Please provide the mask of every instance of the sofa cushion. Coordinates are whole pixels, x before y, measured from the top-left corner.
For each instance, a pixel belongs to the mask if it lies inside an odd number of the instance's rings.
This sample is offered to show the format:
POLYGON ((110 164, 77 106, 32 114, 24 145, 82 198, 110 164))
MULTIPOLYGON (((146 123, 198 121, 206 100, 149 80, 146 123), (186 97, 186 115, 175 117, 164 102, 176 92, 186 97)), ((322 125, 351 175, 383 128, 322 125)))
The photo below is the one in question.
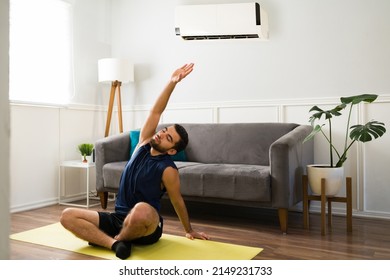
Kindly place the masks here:
POLYGON ((267 202, 271 201, 270 176, 270 168, 267 166, 260 166, 240 164, 204 164, 193 162, 182 162, 177 164, 179 171, 181 183, 181 192, 183 196, 195 196, 213 198, 217 198, 248 201, 267 202))

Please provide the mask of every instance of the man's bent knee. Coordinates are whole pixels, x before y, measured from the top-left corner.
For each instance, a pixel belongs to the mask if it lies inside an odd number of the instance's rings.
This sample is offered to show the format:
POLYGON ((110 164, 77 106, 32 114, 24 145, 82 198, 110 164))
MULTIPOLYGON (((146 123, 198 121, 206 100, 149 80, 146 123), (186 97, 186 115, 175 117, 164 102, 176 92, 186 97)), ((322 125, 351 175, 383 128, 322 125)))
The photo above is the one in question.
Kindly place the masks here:
POLYGON ((88 221, 96 225, 97 225, 99 221, 98 214, 96 211, 87 210, 85 209, 71 208, 67 208, 63 210, 60 218, 60 222, 65 228, 69 229, 74 226, 75 226, 75 222, 78 220, 83 220, 88 221))
POLYGON ((159 218, 159 216, 156 210, 150 205, 148 203, 140 202, 141 203, 137 203, 131 211, 130 214, 141 221, 143 220, 146 221, 154 221, 158 222, 159 218))
POLYGON ((124 226, 143 226, 147 229, 147 233, 154 230, 157 226, 159 222, 159 216, 156 210, 150 205, 146 203, 142 202, 135 205, 126 218, 124 222, 124 226))
POLYGON ((61 215, 60 218, 60 223, 66 228, 68 228, 68 226, 71 222, 71 220, 75 218, 75 214, 73 210, 73 208, 67 208, 63 210, 61 215))

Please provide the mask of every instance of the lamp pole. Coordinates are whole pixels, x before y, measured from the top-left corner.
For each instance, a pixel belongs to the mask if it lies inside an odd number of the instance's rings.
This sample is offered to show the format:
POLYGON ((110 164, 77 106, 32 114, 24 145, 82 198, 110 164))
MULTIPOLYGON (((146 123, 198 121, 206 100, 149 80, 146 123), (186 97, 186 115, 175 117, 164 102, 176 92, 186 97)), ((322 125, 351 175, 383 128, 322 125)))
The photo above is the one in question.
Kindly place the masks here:
POLYGON ((119 129, 121 134, 123 131, 122 112, 121 97, 121 93, 120 89, 121 85, 121 82, 116 80, 112 82, 111 86, 110 97, 109 103, 107 116, 105 134, 106 138, 109 134, 110 125, 112 116, 113 106, 115 97, 115 93, 118 92, 117 103, 118 111, 119 129))

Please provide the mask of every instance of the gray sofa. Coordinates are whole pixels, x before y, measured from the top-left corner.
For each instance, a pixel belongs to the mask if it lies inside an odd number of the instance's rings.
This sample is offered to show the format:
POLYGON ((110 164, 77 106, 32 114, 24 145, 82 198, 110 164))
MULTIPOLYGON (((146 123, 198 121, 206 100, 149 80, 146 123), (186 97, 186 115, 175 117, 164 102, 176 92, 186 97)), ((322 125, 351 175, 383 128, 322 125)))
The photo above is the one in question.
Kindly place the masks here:
MULTIPOLYGON (((313 140, 302 144, 303 140, 312 130, 311 126, 288 123, 233 123, 231 124, 181 124, 187 129, 190 141, 185 151, 186 161, 176 161, 180 176, 182 194, 185 200, 232 205, 278 209, 279 221, 282 232, 287 232, 288 222, 288 210, 302 199, 301 178, 307 164, 313 163, 313 140)), ((96 157, 96 187, 101 199, 102 208, 107 208, 107 196, 109 192, 117 192, 121 173, 130 155, 131 140, 128 132, 98 140, 95 145, 96 157)))

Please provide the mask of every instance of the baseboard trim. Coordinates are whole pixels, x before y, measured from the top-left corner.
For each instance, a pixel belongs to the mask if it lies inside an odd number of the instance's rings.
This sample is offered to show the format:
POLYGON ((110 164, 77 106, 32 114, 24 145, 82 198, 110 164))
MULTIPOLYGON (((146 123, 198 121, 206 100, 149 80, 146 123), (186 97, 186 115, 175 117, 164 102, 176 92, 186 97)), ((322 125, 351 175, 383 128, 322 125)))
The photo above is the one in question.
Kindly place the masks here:
POLYGON ((19 205, 10 208, 10 212, 11 214, 14 213, 32 210, 45 207, 47 206, 51 206, 57 204, 58 204, 58 198, 53 198, 43 201, 35 202, 27 204, 19 205))

